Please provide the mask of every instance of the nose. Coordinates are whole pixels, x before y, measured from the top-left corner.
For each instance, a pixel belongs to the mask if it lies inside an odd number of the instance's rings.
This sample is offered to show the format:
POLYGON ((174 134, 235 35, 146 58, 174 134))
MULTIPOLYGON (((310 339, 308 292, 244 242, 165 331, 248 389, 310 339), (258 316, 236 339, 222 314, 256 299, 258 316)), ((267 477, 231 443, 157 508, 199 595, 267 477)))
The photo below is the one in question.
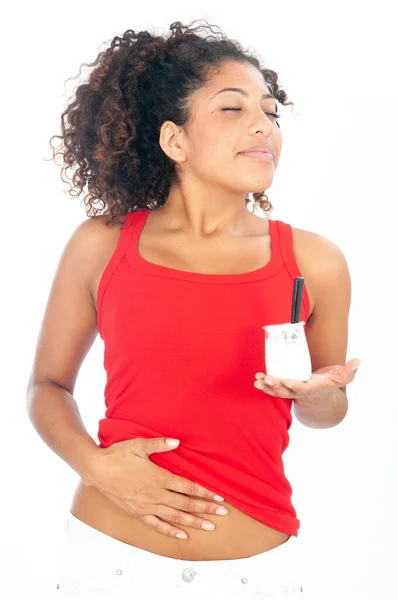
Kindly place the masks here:
POLYGON ((266 136, 268 136, 272 133, 274 128, 274 124, 269 117, 262 109, 259 109, 259 113, 256 113, 256 115, 253 119, 253 127, 256 133, 258 132, 262 133, 266 136))

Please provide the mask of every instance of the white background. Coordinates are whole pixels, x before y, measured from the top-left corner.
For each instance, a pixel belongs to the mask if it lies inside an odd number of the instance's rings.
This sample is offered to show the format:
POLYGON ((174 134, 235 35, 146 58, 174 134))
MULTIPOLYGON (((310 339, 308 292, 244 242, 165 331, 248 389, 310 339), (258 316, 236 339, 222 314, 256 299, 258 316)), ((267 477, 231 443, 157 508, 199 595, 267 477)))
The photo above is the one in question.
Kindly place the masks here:
MULTIPOLYGON (((290 445, 284 455, 285 470, 293 488, 293 502, 301 522, 298 539, 310 570, 314 599, 390 599, 398 597, 395 580, 397 525, 397 420, 396 281, 398 247, 396 227, 398 110, 396 21, 392 15, 393 2, 253 2, 234 5, 229 2, 168 2, 136 3, 114 0, 110 3, 70 1, 66 3, 42 2, 12 4, 2 26, 2 212, 1 258, 2 272, 2 411, 0 576, 2 597, 12 600, 18 598, 51 598, 55 595, 56 573, 67 515, 79 476, 44 444, 27 418, 25 394, 44 308, 58 260, 71 233, 86 216, 79 200, 68 197, 59 169, 50 159, 49 136, 60 133, 60 115, 76 80, 64 87, 65 80, 78 74, 80 64, 92 61, 105 42, 129 29, 154 29, 165 34, 171 22, 204 18, 263 57, 266 65, 278 73, 279 80, 296 107, 281 107, 284 145, 274 181, 267 193, 274 207, 272 218, 322 234, 338 245, 347 257, 352 279, 352 299, 347 360, 358 356, 362 363, 355 380, 348 388, 349 410, 345 420, 335 428, 317 430, 305 427, 294 419, 290 432, 290 445)), ((88 430, 97 443, 97 422, 103 415, 103 343, 98 336, 80 371, 74 395, 88 430)))

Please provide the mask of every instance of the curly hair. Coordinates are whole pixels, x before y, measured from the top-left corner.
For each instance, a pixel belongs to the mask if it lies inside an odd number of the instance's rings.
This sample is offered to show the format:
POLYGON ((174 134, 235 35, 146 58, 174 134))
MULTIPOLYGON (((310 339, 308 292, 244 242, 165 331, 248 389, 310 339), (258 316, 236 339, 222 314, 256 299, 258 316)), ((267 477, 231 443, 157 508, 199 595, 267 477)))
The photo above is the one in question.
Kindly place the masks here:
MULTIPOLYGON (((99 53, 94 63, 81 65, 93 67, 87 82, 79 85, 75 90, 75 96, 61 115, 61 136, 52 136, 49 143, 55 137, 63 140, 52 158, 63 155, 61 179, 66 182, 63 176, 69 168, 75 169, 68 192, 72 197, 80 196, 86 184, 88 191, 82 201, 88 209, 87 216, 95 216, 106 208, 105 214, 111 216, 105 225, 111 225, 131 211, 146 208, 156 208, 165 204, 172 184, 178 180, 175 164, 163 151, 159 143, 160 128, 163 122, 169 120, 182 127, 189 121, 191 95, 207 82, 210 71, 230 59, 252 64, 261 72, 273 95, 282 105, 295 104, 287 101, 287 95, 279 86, 277 73, 262 66, 254 54, 244 50, 238 41, 229 39, 221 32, 218 38, 209 24, 192 28, 194 21, 187 27, 178 21, 170 25, 171 34, 166 38, 143 31, 126 30, 122 37, 115 36, 108 47, 99 53), (211 29, 206 38, 197 34, 199 29, 211 29), (99 209, 94 206, 96 200, 103 204, 99 209)), ((254 205, 269 213, 273 208, 264 192, 253 194, 254 205)), ((251 198, 246 194, 246 207, 251 198)))

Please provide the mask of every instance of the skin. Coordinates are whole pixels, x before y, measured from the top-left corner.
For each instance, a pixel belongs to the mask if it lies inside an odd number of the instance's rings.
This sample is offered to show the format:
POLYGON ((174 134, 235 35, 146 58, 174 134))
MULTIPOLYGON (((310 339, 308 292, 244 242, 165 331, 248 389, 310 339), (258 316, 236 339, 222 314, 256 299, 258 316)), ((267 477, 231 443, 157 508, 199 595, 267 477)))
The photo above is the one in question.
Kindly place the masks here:
MULTIPOLYGON (((246 192, 262 192, 271 186, 282 148, 281 131, 270 113, 276 112, 273 99, 261 100, 262 94, 269 92, 262 75, 252 66, 231 61, 224 64, 205 86, 193 95, 190 121, 185 128, 168 121, 162 124, 159 140, 162 149, 176 164, 181 181, 171 187, 166 204, 149 215, 140 239, 140 255, 153 263, 194 272, 246 272, 262 266, 269 232, 267 221, 250 213, 245 204, 246 192), (264 142, 271 144, 275 152, 274 162, 269 162, 242 157, 237 154, 249 146, 264 142), (219 89, 231 86, 242 88, 248 92, 247 99, 235 92, 226 92, 212 98, 219 89), (241 107, 241 112, 221 110, 228 107, 241 107)), ((58 392, 73 395, 79 370, 97 335, 97 304, 98 284, 119 240, 120 226, 104 227, 105 215, 84 220, 71 235, 58 265, 42 323, 29 384, 32 391, 48 382, 58 387, 58 392)), ((121 509, 92 486, 83 485, 83 479, 90 480, 90 468, 98 454, 96 447, 87 463, 75 467, 81 476, 70 510, 77 518, 110 536, 148 551, 176 558, 203 560, 235 558, 254 555, 284 543, 289 536, 254 520, 227 501, 221 504, 228 509, 227 517, 213 514, 218 505, 203 504, 203 509, 192 511, 193 516, 215 524, 215 531, 208 533, 195 526, 162 520, 173 526, 174 534, 181 530, 189 534, 188 541, 161 534, 121 509)), ((313 370, 324 374, 331 365, 345 365, 351 292, 349 270, 343 254, 333 242, 313 232, 292 227, 294 256, 305 279, 311 303, 306 333, 313 370)), ((345 416, 345 386, 353 380, 348 368, 338 370, 339 379, 325 378, 321 404, 318 395, 301 396, 306 387, 295 388, 295 393, 281 383, 257 392, 283 397, 300 396, 301 407, 295 416, 305 425, 311 427, 332 427, 345 416), (338 397, 330 388, 344 386, 338 397)), ((313 378, 311 392, 320 391, 320 378, 313 378)), ((253 380, 262 385, 265 373, 253 373, 253 380)), ((62 403, 53 402, 52 411, 62 410, 62 403)), ((48 392, 51 397, 55 394, 54 388, 48 392)), ((63 423, 64 415, 56 422, 63 423)))
MULTIPOLYGON (((252 65, 230 61, 223 64, 214 78, 194 95, 190 122, 186 128, 177 127, 171 120, 162 124, 159 142, 163 150, 175 163, 179 173, 180 183, 172 188, 165 207, 161 209, 168 221, 194 239, 204 239, 233 236, 244 236, 248 228, 250 216, 244 202, 246 191, 261 192, 270 187, 280 158, 282 147, 282 135, 276 119, 271 114, 277 112, 274 99, 262 99, 262 95, 270 93, 261 73, 252 65), (274 160, 270 162, 254 160, 238 154, 241 150, 260 143, 270 144, 274 149, 274 160), (238 92, 228 91, 215 95, 217 91, 225 87, 231 87, 231 82, 239 82, 235 87, 243 88, 248 94, 247 98, 238 92), (229 107, 240 107, 241 111, 222 110, 229 107)), ((347 408, 346 398, 329 393, 339 389, 345 393, 347 384, 352 381, 356 372, 351 369, 359 364, 359 359, 352 359, 345 364, 329 364, 314 372, 309 382, 283 381, 256 372, 254 385, 268 394, 297 400, 296 415, 300 415, 299 409, 303 405, 303 416, 308 414, 308 397, 316 398, 329 394, 329 402, 338 407, 331 422, 344 416, 347 408)), ((320 248, 325 258, 339 265, 348 296, 350 286, 348 269, 340 250, 334 246, 334 257, 324 248, 320 248)), ((335 294, 338 289, 336 285, 330 294, 335 294)), ((325 269, 324 276, 329 275, 325 269)))
POLYGON ((252 219, 245 205, 246 192, 262 192, 271 186, 282 148, 282 136, 276 120, 270 115, 275 112, 275 99, 260 100, 262 95, 270 92, 261 73, 250 64, 242 64, 232 61, 224 64, 208 84, 196 92, 192 100, 191 119, 186 128, 178 127, 171 121, 164 122, 160 132, 159 143, 164 152, 175 162, 181 182, 171 188, 166 205, 160 209, 168 219, 194 238, 213 238, 219 236, 239 236, 245 234, 252 219), (274 162, 256 160, 237 154, 246 148, 261 143, 270 143, 275 151, 274 162), (219 89, 231 86, 231 82, 237 82, 236 86, 247 91, 249 95, 247 99, 237 92, 227 91, 214 96, 219 89), (222 111, 229 107, 241 107, 241 111, 222 111))

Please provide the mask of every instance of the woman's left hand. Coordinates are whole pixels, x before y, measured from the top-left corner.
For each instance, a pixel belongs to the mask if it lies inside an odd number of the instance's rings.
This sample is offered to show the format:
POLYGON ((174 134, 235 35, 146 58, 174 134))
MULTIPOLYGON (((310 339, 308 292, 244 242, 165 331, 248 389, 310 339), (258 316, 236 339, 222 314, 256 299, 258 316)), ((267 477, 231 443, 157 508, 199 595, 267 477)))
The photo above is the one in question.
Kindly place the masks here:
POLYGON ((358 358, 349 360, 344 366, 338 365, 329 366, 321 368, 313 372, 309 380, 304 382, 292 379, 280 379, 260 372, 255 374, 256 380, 254 386, 270 395, 285 398, 294 398, 317 396, 322 396, 329 393, 336 388, 341 388, 349 384, 354 380, 356 373, 355 367, 359 367, 360 361, 358 358), (269 382, 274 385, 267 384, 269 382))

